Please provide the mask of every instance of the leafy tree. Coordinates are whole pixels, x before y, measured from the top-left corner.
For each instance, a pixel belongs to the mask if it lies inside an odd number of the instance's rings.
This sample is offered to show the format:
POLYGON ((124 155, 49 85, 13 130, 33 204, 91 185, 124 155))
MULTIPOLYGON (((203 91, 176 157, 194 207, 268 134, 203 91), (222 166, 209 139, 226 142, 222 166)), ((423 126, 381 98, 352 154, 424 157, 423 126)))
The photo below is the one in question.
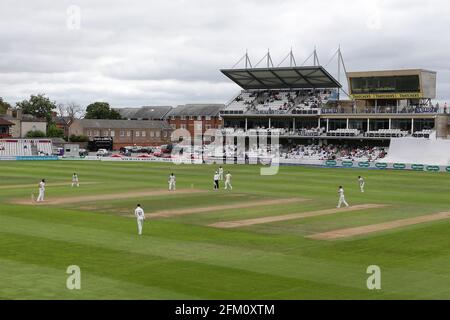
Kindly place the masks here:
POLYGON ((26 134, 26 138, 45 138, 47 136, 46 133, 45 133, 41 131, 30 131, 26 134))
POLYGON ((59 128, 54 124, 52 122, 47 129, 47 137, 54 138, 63 138, 64 136, 64 130, 63 130, 59 128))
POLYGON ((81 135, 77 136, 78 135, 72 135, 69 137, 69 141, 72 142, 87 142, 89 141, 89 137, 81 135))
POLYGON ((85 120, 86 119, 105 119, 118 120, 122 119, 121 114, 116 111, 110 108, 110 107, 109 103, 103 102, 96 102, 91 104, 86 108, 85 120))
POLYGON ((37 95, 31 95, 29 100, 25 100, 17 103, 17 107, 21 108, 24 114, 30 114, 38 118, 45 118, 49 124, 52 122, 52 112, 56 107, 56 103, 51 101, 50 99, 43 94, 39 94, 37 95))
POLYGON ((5 101, 4 101, 2 97, 0 97, 0 114, 5 114, 7 110, 11 107, 11 105, 5 101))

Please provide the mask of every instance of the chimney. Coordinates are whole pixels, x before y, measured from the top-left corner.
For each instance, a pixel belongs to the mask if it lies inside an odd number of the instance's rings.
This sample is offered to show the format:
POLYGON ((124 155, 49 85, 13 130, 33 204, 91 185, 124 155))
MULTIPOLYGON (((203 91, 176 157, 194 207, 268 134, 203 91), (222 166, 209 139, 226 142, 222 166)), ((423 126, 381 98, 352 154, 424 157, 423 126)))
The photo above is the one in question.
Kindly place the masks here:
POLYGON ((20 120, 22 120, 22 110, 23 109, 19 108, 17 109, 16 110, 16 118, 20 120))

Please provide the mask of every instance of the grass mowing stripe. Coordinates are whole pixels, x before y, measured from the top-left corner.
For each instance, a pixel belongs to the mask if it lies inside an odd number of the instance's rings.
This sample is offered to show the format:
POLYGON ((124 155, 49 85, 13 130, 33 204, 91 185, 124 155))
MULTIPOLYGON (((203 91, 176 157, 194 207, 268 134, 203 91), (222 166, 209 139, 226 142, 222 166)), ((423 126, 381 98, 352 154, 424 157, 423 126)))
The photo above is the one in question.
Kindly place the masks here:
MULTIPOLYGON (((20 288, 27 285, 25 272, 31 272, 32 276, 47 272, 46 265, 30 263, 40 250, 40 262, 59 266, 58 258, 68 262, 71 257, 82 257, 88 264, 87 275, 97 287, 97 298, 131 298, 142 292, 154 298, 187 296, 195 298, 316 298, 437 299, 450 298, 448 282, 450 271, 448 267, 450 223, 442 221, 423 228, 412 227, 333 243, 303 239, 304 234, 388 221, 450 210, 450 198, 443 196, 450 191, 450 175, 440 173, 327 169, 300 167, 281 167, 278 176, 259 176, 259 166, 223 166, 233 174, 233 190, 257 199, 309 198, 311 203, 302 204, 298 210, 295 205, 280 205, 219 211, 212 214, 178 217, 162 221, 146 221, 143 238, 136 237, 136 222, 116 215, 116 210, 132 210, 135 204, 130 198, 97 202, 83 203, 36 207, 6 204, 12 199, 29 197, 31 189, 2 189, 0 193, 0 257, 15 257, 6 268, 0 269, 0 278, 7 278, 14 269, 14 261, 21 265, 14 281, 20 288), (352 205, 365 203, 386 204, 391 206, 373 218, 367 213, 335 215, 251 226, 238 230, 220 230, 203 226, 219 221, 238 220, 325 209, 337 204, 336 189, 339 184, 345 186, 347 199, 352 205), (365 287, 367 265, 378 264, 382 269, 382 292, 370 293, 365 287), (357 175, 362 175, 366 181, 366 194, 359 193, 357 175), (107 278, 96 272, 111 265, 107 278), (143 271, 136 275, 125 270, 139 271, 139 263, 143 271), (177 291, 170 290, 178 285, 183 287, 177 291), (209 278, 203 279, 197 274, 205 274, 209 278), (90 211, 105 212, 98 215, 90 211)), ((167 188, 167 174, 175 172, 179 188, 211 189, 212 175, 217 166, 202 166, 136 163, 62 162, 2 162, 0 173, 0 186, 33 184, 45 177, 50 182, 69 182, 74 171, 80 175, 80 181, 97 181, 99 185, 86 185, 77 190, 62 187, 48 188, 47 197, 68 197, 98 194, 116 194, 124 191, 167 188)), ((209 207, 227 202, 227 196, 223 191, 197 197, 181 195, 170 199, 143 199, 149 212, 179 209, 185 207, 209 207)), ((45 283, 37 282, 32 292, 0 292, 0 296, 5 298, 36 297, 48 298, 45 283)), ((79 297, 91 297, 93 292, 79 292, 79 297)), ((229 198, 230 202, 239 203, 238 198, 229 198)))

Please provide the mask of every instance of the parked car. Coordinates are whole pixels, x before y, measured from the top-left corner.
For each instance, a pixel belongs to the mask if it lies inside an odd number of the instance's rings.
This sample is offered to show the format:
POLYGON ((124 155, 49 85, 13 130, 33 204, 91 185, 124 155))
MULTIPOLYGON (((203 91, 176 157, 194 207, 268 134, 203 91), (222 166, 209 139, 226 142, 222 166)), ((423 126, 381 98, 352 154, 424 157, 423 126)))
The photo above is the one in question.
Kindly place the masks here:
POLYGON ((79 149, 79 155, 80 157, 84 157, 89 155, 89 152, 85 149, 79 149))
POLYGON ((121 155, 128 157, 131 157, 132 154, 130 149, 129 148, 131 147, 121 147, 119 151, 121 155))
POLYGON ((98 156, 102 157, 106 157, 111 155, 111 152, 105 149, 99 149, 96 154, 98 156))
POLYGON ((167 145, 162 145, 160 148, 162 153, 171 153, 173 148, 173 145, 171 144, 167 145))

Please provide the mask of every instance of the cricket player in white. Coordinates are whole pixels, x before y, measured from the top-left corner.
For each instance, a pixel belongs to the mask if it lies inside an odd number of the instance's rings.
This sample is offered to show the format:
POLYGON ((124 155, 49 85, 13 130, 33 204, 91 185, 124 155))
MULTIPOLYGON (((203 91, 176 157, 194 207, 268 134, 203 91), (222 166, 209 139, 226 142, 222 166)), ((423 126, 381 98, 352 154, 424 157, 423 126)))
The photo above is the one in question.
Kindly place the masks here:
POLYGON ((364 193, 364 189, 365 183, 364 179, 360 176, 358 178, 360 189, 361 192, 364 193))
POLYGON ((72 177, 72 186, 73 188, 76 184, 77 187, 79 187, 79 181, 78 176, 75 172, 72 177))
POLYGON ((342 186, 340 186, 338 191, 339 197, 339 202, 337 208, 341 208, 342 203, 343 204, 347 207, 349 207, 349 206, 345 199, 344 190, 342 186))
POLYGON ((37 202, 42 202, 44 201, 45 193, 45 179, 43 179, 39 184, 39 195, 37 199, 37 202))
POLYGON ((219 180, 222 181, 223 181, 224 177, 224 171, 222 167, 220 166, 218 170, 219 176, 219 180))
POLYGON ((218 171, 216 171, 213 178, 214 180, 214 191, 218 191, 219 189, 219 175, 218 171))
POLYGON ((143 224, 145 219, 145 215, 144 211, 141 207, 140 204, 138 204, 136 209, 135 210, 135 215, 137 219, 138 233, 140 235, 142 235, 143 224))
POLYGON ((176 191, 176 178, 174 174, 172 173, 169 177, 168 183, 169 185, 169 191, 176 191))
POLYGON ((225 190, 231 189, 229 190, 232 190, 233 189, 231 184, 231 180, 232 176, 230 173, 231 172, 227 172, 226 176, 225 177, 225 190))

